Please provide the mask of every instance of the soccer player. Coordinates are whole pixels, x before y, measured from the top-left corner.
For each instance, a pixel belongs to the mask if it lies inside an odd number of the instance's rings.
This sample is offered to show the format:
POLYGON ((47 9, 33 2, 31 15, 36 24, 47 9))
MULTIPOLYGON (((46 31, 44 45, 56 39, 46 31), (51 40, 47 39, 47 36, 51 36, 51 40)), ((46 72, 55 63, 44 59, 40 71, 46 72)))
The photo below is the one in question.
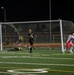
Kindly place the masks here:
POLYGON ((28 35, 30 46, 30 53, 32 53, 32 51, 34 40, 34 36, 31 29, 29 29, 28 35))
POLYGON ((23 43, 24 39, 22 35, 19 35, 19 37, 17 45, 19 46, 23 45, 23 43))
POLYGON ((69 48, 69 52, 73 53, 73 49, 74 45, 73 42, 74 36, 74 32, 72 32, 68 37, 66 44, 66 47, 65 52, 67 48, 68 50, 69 48))

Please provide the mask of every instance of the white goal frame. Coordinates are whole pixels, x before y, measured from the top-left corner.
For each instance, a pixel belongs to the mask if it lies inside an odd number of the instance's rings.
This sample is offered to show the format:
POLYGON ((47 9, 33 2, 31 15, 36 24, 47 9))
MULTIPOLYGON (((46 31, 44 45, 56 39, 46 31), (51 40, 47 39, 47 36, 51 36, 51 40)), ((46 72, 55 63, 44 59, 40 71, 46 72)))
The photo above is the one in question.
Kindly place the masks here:
MULTIPOLYGON (((62 20, 58 19, 60 20, 50 20, 38 21, 27 21, 22 23, 39 23, 44 22, 42 23, 47 22, 59 22, 60 26, 60 31, 61 41, 61 45, 62 53, 64 51, 64 47, 63 36, 62 24, 62 20)), ((0 24, 0 50, 2 51, 3 50, 2 41, 2 24, 10 24, 15 23, 13 24, 19 23, 19 24, 23 22, 3 22, 1 23, 0 24)), ((50 32, 51 32, 51 31, 50 30, 50 32)), ((51 36, 50 35, 50 37, 51 37, 51 36)))

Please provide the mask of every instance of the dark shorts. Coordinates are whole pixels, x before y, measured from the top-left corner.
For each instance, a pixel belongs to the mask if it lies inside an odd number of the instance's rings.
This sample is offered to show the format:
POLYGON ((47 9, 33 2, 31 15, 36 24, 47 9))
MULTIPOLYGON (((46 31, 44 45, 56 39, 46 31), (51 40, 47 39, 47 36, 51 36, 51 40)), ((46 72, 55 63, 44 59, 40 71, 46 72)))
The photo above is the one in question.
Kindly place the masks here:
POLYGON ((33 39, 29 39, 30 46, 31 45, 35 44, 34 43, 34 40, 33 39))

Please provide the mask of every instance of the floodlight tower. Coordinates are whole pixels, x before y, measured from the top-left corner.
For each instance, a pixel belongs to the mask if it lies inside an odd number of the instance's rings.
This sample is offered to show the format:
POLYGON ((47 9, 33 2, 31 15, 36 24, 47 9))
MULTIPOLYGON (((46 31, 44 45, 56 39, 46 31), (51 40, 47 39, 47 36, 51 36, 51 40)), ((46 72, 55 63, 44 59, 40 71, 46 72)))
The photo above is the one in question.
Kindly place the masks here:
POLYGON ((52 34, 51 29, 51 0, 49 0, 49 13, 50 25, 50 42, 52 42, 51 39, 51 35, 52 37, 51 32, 52 34))
MULTIPOLYGON (((6 16, 6 8, 5 7, 1 7, 2 11, 3 9, 4 17, 4 22, 6 22, 7 21, 6 16)), ((6 37, 6 24, 5 26, 5 39, 6 37)))
POLYGON ((2 11, 3 9, 4 15, 4 22, 6 22, 6 8, 5 7, 1 7, 2 11))

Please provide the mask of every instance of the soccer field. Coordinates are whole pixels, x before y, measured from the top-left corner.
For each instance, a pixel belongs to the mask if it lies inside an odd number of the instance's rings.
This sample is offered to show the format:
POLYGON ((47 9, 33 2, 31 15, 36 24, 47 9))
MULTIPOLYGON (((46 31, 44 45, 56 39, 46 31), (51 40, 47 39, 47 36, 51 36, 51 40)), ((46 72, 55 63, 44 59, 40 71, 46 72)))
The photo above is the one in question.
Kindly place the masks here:
POLYGON ((11 51, 3 50, 5 51, 0 51, 0 75, 74 75, 74 53, 72 54, 68 52, 67 52, 64 54, 62 54, 61 50, 57 49, 51 49, 47 48, 41 49, 43 48, 37 48, 39 49, 34 49, 32 54, 29 53, 29 49, 24 49, 21 51, 11 51))

